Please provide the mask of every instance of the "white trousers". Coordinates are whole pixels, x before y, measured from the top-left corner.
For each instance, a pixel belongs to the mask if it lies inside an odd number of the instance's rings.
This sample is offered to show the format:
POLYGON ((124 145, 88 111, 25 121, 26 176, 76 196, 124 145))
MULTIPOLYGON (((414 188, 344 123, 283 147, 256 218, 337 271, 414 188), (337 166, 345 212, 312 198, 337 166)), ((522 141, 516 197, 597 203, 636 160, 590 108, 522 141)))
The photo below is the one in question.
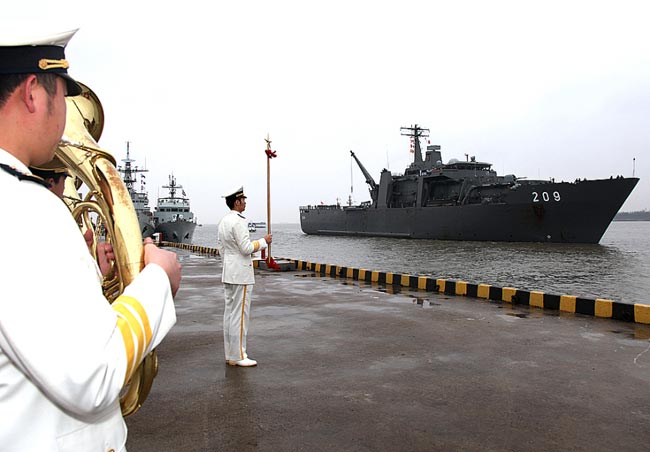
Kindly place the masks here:
POLYGON ((224 283, 225 299, 225 304, 223 320, 224 341, 225 357, 227 361, 238 361, 247 358, 246 349, 246 338, 248 329, 250 310, 252 291, 253 285, 241 285, 224 283))

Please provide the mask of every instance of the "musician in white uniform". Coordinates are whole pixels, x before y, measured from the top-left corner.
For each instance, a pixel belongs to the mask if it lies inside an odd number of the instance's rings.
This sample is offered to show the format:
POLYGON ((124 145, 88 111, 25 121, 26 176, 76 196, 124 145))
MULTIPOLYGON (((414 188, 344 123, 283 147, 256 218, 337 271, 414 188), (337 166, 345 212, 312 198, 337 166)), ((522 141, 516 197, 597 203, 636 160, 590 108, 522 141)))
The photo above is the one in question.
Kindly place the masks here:
POLYGON ((217 246, 223 263, 222 279, 225 293, 225 305, 223 323, 225 356, 227 365, 249 367, 257 365, 256 361, 248 357, 246 350, 246 341, 249 323, 252 289, 255 282, 251 254, 267 248, 272 240, 272 235, 268 234, 258 240, 251 241, 247 222, 242 213, 246 207, 246 198, 242 186, 224 196, 227 206, 232 210, 219 222, 217 246))
POLYGON ((0 450, 10 452, 35 451, 125 451, 126 427, 119 404, 120 391, 144 357, 159 344, 176 320, 173 297, 179 286, 181 275, 176 255, 146 243, 144 250, 145 268, 111 306, 102 293, 101 277, 77 224, 64 204, 27 167, 45 164, 52 159, 66 122, 65 96, 80 94, 80 87, 67 73, 64 47, 75 31, 20 41, 9 41, 0 36, 0 192, 3 198, 0 234, 2 240, 0 259, 0 450))

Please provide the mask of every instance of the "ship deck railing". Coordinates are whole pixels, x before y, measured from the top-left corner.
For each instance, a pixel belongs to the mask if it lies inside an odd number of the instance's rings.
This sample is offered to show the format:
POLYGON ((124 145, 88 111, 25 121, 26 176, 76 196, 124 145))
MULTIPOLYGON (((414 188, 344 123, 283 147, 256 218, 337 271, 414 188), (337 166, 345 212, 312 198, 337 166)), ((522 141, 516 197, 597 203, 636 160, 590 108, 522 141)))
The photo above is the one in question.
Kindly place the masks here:
POLYGON ((331 205, 326 205, 322 204, 320 205, 316 205, 300 206, 299 209, 301 211, 316 210, 352 210, 367 209, 373 204, 369 201, 364 201, 357 205, 343 206, 339 204, 331 205))
POLYGON ((342 209, 342 206, 338 205, 309 205, 307 206, 300 206, 299 208, 301 211, 306 210, 338 210, 342 209))

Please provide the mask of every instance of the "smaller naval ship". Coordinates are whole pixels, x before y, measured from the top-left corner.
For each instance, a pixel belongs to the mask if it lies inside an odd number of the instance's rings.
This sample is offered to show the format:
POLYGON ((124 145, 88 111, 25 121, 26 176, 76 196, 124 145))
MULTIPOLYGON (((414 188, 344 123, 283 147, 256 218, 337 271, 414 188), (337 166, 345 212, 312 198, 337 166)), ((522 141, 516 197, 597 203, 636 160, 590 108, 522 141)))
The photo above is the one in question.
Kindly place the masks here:
POLYGON ((124 166, 118 166, 118 170, 123 176, 123 180, 132 200, 137 216, 143 238, 150 237, 154 232, 153 216, 149 204, 148 194, 145 190, 146 181, 144 173, 148 172, 148 170, 132 165, 135 161, 130 158, 129 141, 127 145, 126 159, 122 159, 124 166), (136 190, 138 174, 140 174, 140 191, 136 190))
POLYGON ((249 222, 248 224, 248 228, 249 232, 256 232, 258 228, 259 229, 266 229, 267 227, 266 222, 249 222))
POLYGON ((158 198, 157 205, 153 217, 154 217, 155 233, 160 233, 162 241, 191 244, 194 231, 197 226, 194 215, 190 210, 190 202, 181 184, 177 186, 176 179, 173 174, 169 176, 169 184, 162 187, 168 190, 168 196, 158 198), (176 196, 179 189, 182 196, 176 196))

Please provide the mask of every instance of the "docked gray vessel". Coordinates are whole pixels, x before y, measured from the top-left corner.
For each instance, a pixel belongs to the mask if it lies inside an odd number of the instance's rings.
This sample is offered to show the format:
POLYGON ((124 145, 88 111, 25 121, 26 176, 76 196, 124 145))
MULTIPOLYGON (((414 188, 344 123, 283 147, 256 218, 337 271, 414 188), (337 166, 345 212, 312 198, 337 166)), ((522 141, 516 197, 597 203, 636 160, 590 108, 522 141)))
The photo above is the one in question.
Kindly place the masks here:
POLYGON ((411 136, 414 146, 414 160, 401 176, 384 169, 377 184, 353 152, 350 153, 364 175, 369 188, 371 200, 357 205, 320 205, 300 207, 301 228, 305 234, 395 237, 452 240, 579 243, 598 243, 616 214, 638 182, 639 178, 611 177, 607 179, 562 182, 522 179, 512 175, 498 176, 490 163, 476 161, 474 156, 463 161, 453 160, 443 165, 439 145, 429 145, 423 160, 419 138, 428 137, 428 130, 415 125, 401 128, 402 135, 411 136))
POLYGON ((118 170, 123 176, 123 180, 132 200, 137 216, 143 238, 150 237, 154 232, 153 214, 150 209, 148 195, 144 187, 147 183, 144 175, 148 170, 131 165, 136 161, 130 158, 129 142, 127 142, 127 148, 126 159, 122 159, 124 166, 118 166, 118 170), (140 174, 141 180, 141 189, 139 192, 136 188, 138 174, 140 174))
POLYGON ((168 196, 158 198, 157 205, 153 216, 154 218, 155 232, 161 234, 161 240, 170 242, 191 244, 194 231, 197 226, 194 215, 190 209, 190 202, 185 193, 182 186, 177 184, 175 176, 169 175, 169 185, 162 187, 168 189, 168 196), (181 190, 181 196, 177 196, 177 190, 181 190))

